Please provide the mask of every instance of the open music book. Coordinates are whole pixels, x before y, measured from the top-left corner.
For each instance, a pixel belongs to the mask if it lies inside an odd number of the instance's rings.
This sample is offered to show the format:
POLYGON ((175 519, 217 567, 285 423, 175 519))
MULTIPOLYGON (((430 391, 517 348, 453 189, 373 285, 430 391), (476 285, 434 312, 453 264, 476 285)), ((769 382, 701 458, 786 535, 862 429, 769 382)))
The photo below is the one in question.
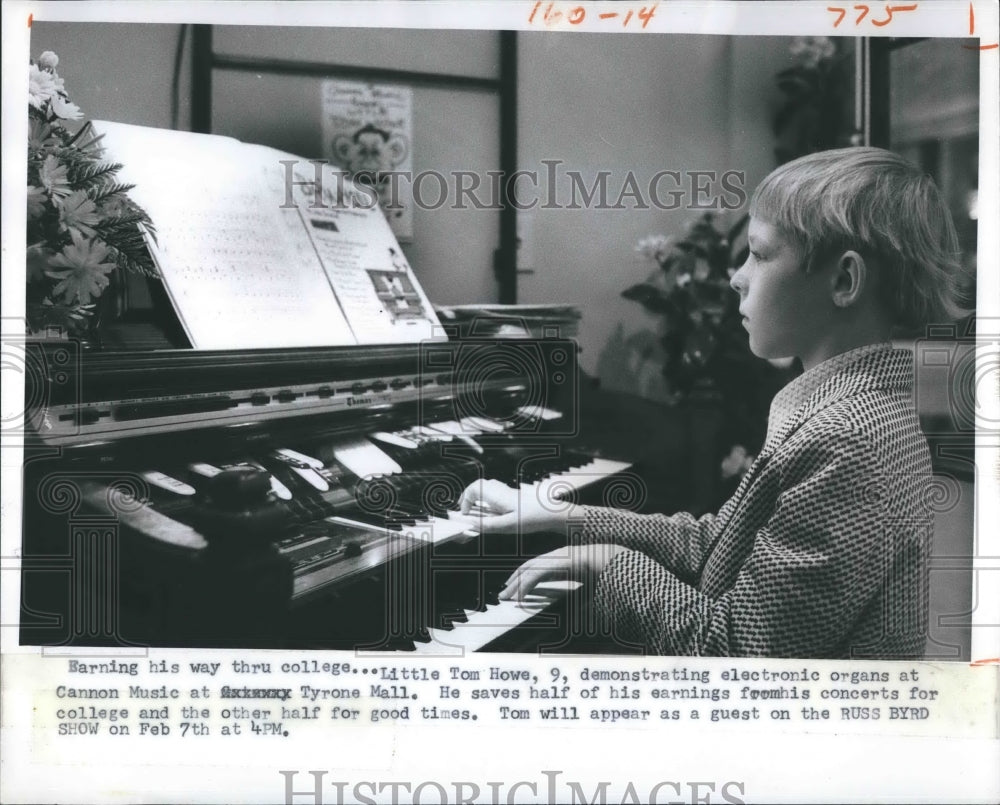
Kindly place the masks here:
POLYGON ((108 159, 121 163, 120 180, 136 185, 129 195, 149 213, 156 227, 156 238, 146 237, 169 296, 192 345, 200 350, 411 343, 444 336, 438 320, 370 190, 350 182, 336 167, 227 137, 94 121, 108 159))

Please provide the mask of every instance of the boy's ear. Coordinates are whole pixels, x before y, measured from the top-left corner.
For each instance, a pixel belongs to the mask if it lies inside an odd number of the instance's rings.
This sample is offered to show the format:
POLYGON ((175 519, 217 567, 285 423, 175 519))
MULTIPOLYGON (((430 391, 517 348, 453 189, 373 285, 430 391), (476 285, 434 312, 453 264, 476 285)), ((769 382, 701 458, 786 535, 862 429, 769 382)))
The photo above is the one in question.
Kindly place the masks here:
POLYGON ((850 307, 858 302, 867 285, 871 280, 869 267, 863 257, 856 251, 848 250, 841 255, 833 268, 831 293, 833 302, 837 307, 844 308, 850 307))

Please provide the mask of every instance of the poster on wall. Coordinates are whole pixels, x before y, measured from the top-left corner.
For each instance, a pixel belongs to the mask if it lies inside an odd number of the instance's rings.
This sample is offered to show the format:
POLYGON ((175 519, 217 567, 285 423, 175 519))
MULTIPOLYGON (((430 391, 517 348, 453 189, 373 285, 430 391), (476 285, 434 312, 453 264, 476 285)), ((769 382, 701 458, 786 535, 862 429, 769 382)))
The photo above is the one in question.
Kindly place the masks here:
POLYGON ((412 90, 408 87, 339 80, 326 80, 322 86, 323 156, 344 170, 357 182, 371 186, 377 192, 380 205, 397 239, 403 243, 413 240, 413 215, 410 183, 397 180, 410 175, 412 163, 412 90))

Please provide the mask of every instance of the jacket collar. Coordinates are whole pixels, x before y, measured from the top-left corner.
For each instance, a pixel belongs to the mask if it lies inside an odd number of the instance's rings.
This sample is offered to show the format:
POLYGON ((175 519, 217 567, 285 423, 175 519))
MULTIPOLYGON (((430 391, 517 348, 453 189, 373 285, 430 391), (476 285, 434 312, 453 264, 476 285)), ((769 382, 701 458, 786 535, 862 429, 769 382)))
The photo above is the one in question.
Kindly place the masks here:
POLYGON ((907 395, 912 395, 913 379, 913 353, 907 349, 897 349, 887 342, 862 347, 834 356, 799 376, 779 391, 772 401, 768 423, 768 433, 762 453, 768 453, 785 441, 798 426, 817 411, 845 398, 861 393, 879 389, 907 395))

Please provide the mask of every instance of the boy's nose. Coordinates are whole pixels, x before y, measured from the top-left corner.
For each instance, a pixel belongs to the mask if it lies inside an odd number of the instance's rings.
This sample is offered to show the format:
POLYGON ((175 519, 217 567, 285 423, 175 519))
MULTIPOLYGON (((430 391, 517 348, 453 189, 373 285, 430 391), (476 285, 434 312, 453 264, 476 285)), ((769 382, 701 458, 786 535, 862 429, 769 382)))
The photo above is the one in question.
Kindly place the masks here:
POLYGON ((730 282, 731 288, 741 295, 746 291, 746 280, 743 267, 740 267, 732 276, 730 282))

